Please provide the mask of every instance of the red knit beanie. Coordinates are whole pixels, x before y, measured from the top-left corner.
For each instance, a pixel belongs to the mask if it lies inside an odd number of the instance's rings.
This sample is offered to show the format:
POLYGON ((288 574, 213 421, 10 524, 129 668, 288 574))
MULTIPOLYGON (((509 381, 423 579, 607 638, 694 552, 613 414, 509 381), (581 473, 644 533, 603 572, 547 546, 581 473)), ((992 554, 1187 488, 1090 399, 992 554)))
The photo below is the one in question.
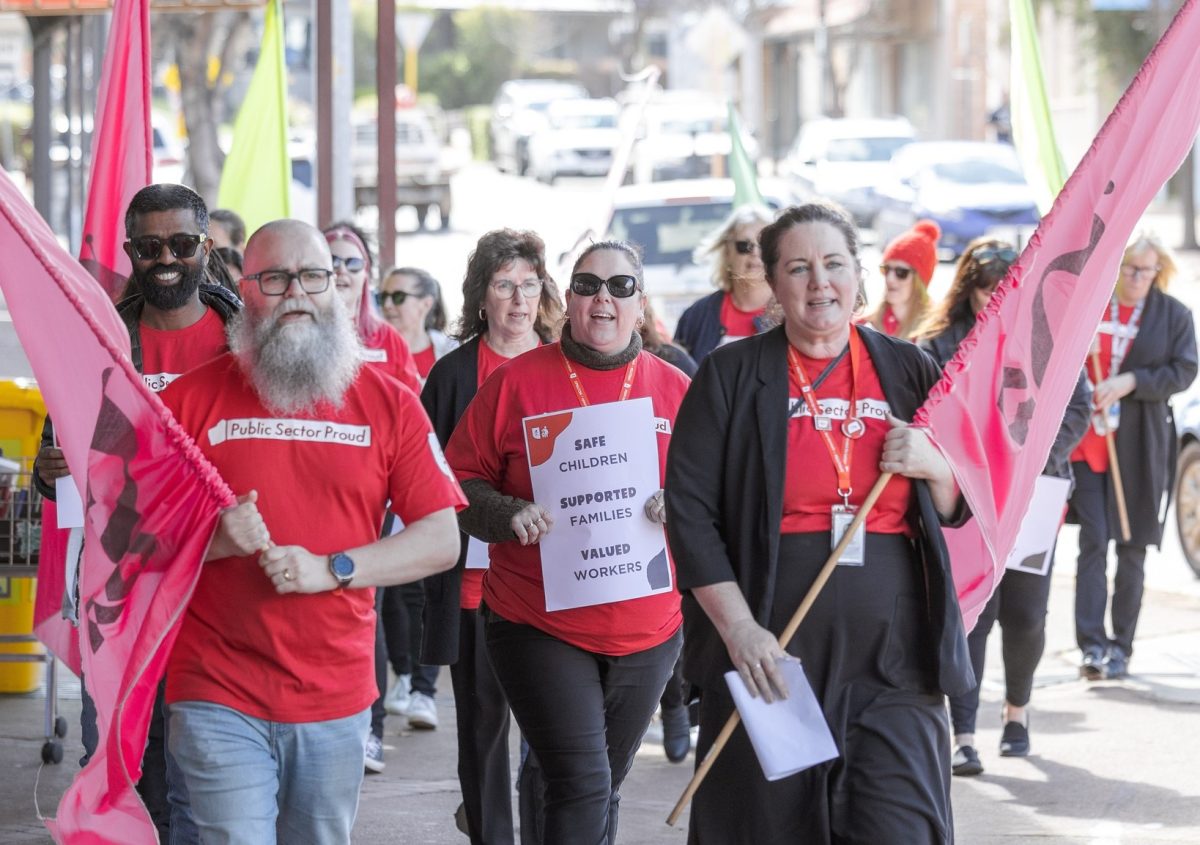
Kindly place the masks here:
POLYGON ((912 229, 899 235, 888 244, 883 254, 883 262, 895 259, 904 262, 912 266, 922 281, 928 286, 938 264, 937 246, 941 231, 936 222, 928 219, 923 219, 916 222, 912 229))

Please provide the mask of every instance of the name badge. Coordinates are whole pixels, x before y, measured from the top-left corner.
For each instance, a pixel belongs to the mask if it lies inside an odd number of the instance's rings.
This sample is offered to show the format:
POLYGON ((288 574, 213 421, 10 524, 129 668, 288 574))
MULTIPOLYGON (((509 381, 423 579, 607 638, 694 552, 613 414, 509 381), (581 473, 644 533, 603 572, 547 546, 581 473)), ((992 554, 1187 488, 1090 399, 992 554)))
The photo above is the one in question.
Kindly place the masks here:
MULTIPOLYGON (((865 562, 865 530, 866 520, 859 525, 852 539, 846 547, 839 558, 838 565, 855 566, 863 566, 865 562)), ((836 505, 831 508, 832 522, 832 541, 831 550, 837 547, 846 531, 851 524, 858 510, 856 506, 836 505)))

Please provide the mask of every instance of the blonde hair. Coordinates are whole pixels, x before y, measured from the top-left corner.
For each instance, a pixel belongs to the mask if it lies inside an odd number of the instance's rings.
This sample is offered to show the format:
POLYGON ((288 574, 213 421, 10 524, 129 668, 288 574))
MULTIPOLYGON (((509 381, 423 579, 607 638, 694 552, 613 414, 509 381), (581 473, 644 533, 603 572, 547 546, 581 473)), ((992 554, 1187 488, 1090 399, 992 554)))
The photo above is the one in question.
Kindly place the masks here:
POLYGON ((698 245, 693 254, 693 261, 698 265, 707 260, 711 264, 713 282, 721 289, 727 292, 733 289, 733 281, 723 253, 737 226, 759 223, 769 225, 774 219, 774 213, 767 207, 757 204, 738 206, 728 215, 719 227, 704 238, 698 245))
MULTIPOLYGON (((930 300, 926 280, 922 279, 918 272, 912 268, 913 282, 908 304, 908 314, 898 328, 898 337, 905 340, 913 340, 930 306, 930 300)), ((888 307, 886 296, 873 311, 865 317, 864 322, 884 333, 883 320, 888 307)))
MULTIPOLYGON (((1172 251, 1155 232, 1143 231, 1138 233, 1134 240, 1126 248, 1122 257, 1122 267, 1126 264, 1134 253, 1148 250, 1152 250, 1157 254, 1159 269, 1152 284, 1162 292, 1166 292, 1170 283, 1178 273, 1178 267, 1172 251)), ((1121 285, 1121 277, 1119 271, 1117 285, 1121 285)))

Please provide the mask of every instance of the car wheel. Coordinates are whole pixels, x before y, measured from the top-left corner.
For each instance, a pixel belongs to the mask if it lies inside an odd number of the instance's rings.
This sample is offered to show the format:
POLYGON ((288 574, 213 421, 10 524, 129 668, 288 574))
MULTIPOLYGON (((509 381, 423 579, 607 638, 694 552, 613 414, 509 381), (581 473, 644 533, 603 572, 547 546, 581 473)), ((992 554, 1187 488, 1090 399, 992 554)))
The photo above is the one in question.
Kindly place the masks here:
POLYGON ((1186 561, 1196 575, 1200 578, 1200 442, 1191 441, 1183 447, 1177 462, 1178 474, 1176 491, 1175 512, 1176 524, 1181 545, 1186 561))
POLYGON ((451 215, 449 205, 439 206, 440 218, 440 229, 444 231, 450 228, 451 215))
POLYGON ((430 206, 425 204, 415 206, 415 210, 417 215, 418 224, 418 228, 424 229, 430 206))

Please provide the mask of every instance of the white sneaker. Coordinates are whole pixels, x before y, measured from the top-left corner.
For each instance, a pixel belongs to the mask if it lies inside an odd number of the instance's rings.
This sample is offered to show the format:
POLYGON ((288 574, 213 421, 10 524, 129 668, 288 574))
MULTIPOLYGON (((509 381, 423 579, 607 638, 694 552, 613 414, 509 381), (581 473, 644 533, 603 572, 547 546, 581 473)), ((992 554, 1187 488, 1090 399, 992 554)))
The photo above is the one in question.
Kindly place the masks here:
POLYGON ((438 718, 436 704, 433 698, 421 692, 413 692, 410 697, 407 712, 409 726, 416 729, 432 730, 438 728, 438 718))
POLYGON ((394 715, 406 715, 410 701, 411 687, 411 674, 398 675, 395 683, 385 696, 384 701, 384 707, 387 713, 394 715))
POLYGON ((385 767, 385 763, 383 757, 383 748, 382 741, 377 737, 369 733, 365 743, 364 754, 364 768, 367 773, 381 773, 385 767))

